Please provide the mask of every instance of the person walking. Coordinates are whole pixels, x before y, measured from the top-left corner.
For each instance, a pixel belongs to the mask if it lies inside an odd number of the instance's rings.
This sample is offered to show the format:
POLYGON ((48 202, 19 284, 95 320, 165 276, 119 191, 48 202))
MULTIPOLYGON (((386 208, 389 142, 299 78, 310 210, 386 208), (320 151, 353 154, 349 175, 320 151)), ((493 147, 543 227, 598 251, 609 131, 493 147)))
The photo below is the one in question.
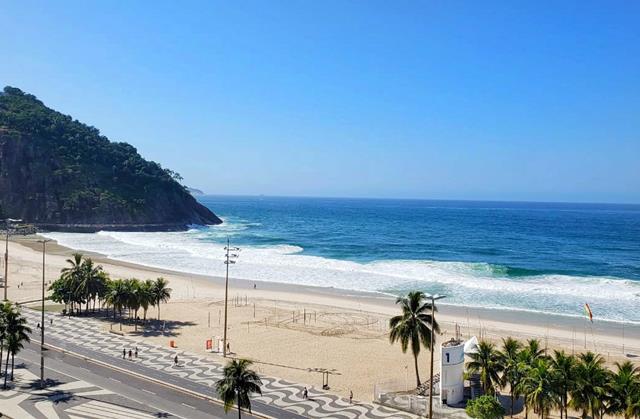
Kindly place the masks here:
POLYGON ((354 391, 350 390, 349 403, 352 404, 353 402, 353 392, 354 391))
POLYGON ((135 348, 134 356, 137 360, 138 356, 138 350, 137 345, 135 348))
POLYGON ((306 386, 305 386, 303 390, 303 399, 306 400, 308 399, 308 390, 306 386))
POLYGON ((133 359, 132 358, 132 350, 130 349, 129 348, 128 355, 129 360, 133 359))
POLYGON ((178 355, 175 355, 174 360, 174 365, 177 366, 178 366, 178 355))
POLYGON ((126 357, 126 350, 127 349, 123 348, 123 354, 122 358, 125 359, 126 357))

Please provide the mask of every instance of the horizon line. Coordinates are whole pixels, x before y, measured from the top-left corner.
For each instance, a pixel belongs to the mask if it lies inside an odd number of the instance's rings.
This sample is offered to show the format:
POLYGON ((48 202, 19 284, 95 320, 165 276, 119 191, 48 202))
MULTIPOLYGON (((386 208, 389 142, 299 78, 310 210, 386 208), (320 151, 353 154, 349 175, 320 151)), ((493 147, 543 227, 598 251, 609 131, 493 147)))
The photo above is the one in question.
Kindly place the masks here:
POLYGON ((204 192, 204 193, 192 196, 196 197, 200 196, 223 197, 278 198, 295 198, 318 199, 336 199, 353 200, 357 199, 364 200, 386 200, 409 201, 428 201, 451 202, 474 202, 497 203, 511 203, 534 204, 557 204, 604 205, 633 206, 640 207, 640 202, 605 202, 583 201, 548 201, 526 200, 475 199, 430 198, 400 197, 395 198, 391 197, 368 197, 346 196, 330 196, 308 195, 248 194, 236 194, 210 193, 204 192))

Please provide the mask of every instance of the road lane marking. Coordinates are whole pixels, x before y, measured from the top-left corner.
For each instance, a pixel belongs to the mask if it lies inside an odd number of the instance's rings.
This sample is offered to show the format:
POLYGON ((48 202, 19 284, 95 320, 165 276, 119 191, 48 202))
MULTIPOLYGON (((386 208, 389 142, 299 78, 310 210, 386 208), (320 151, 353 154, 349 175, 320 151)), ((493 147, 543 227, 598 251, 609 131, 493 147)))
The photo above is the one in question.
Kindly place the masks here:
POLYGON ((157 394, 155 392, 144 389, 141 389, 142 391, 155 395, 157 394))
POLYGON ((185 403, 181 403, 182 405, 188 407, 192 409, 196 409, 197 408, 193 406, 185 403))

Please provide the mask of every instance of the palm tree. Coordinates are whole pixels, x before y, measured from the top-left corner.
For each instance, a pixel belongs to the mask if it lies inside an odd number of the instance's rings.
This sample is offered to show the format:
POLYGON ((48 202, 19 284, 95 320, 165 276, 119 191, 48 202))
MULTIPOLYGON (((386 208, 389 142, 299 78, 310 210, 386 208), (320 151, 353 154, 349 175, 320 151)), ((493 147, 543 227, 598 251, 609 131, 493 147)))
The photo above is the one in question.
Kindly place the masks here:
POLYGON ((548 414, 552 406, 557 405, 557 396, 554 390, 555 380, 554 372, 550 367, 549 362, 547 358, 539 358, 534 361, 534 365, 528 369, 527 373, 523 380, 522 385, 526 390, 527 395, 525 401, 526 404, 533 407, 535 412, 539 414, 542 419, 548 414))
POLYGON ((223 374, 223 378, 216 382, 216 391, 224 403, 224 409, 227 413, 236 403, 238 410, 238 418, 241 418, 241 409, 246 408, 251 414, 251 409, 250 394, 261 394, 261 387, 262 383, 257 373, 250 369, 251 361, 244 359, 233 359, 224 367, 223 374))
POLYGON ((467 362, 467 370, 471 373, 479 373, 483 389, 486 394, 495 394, 495 385, 501 385, 501 381, 500 372, 504 369, 501 363, 500 354, 493 344, 482 340, 477 347, 477 352, 470 354, 471 361, 467 362))
POLYGON ((389 340, 392 344, 399 340, 402 351, 405 354, 410 344, 414 359, 414 363, 416 375, 417 386, 421 385, 418 366, 418 357, 422 345, 430 349, 432 344, 432 333, 440 331, 438 323, 431 317, 432 307, 429 301, 425 302, 425 294, 420 291, 412 291, 405 297, 397 297, 396 304, 401 304, 402 314, 392 317, 389 322, 390 328, 389 340), (432 319, 433 321, 433 332, 431 329, 432 319))
POLYGON ((3 358, 5 343, 7 335, 7 324, 9 312, 14 308, 8 301, 4 301, 6 302, 0 303, 0 376, 2 371, 1 364, 3 358))
POLYGON ((127 291, 125 283, 122 279, 112 281, 109 285, 109 289, 106 295, 105 299, 107 304, 113 307, 113 318, 115 319, 117 311, 122 318, 122 309, 126 306, 127 302, 127 291))
POLYGON ((158 310, 158 322, 160 319, 160 303, 166 303, 169 299, 171 295, 172 289, 168 287, 168 281, 161 277, 160 277, 155 280, 153 290, 154 297, 158 310))
POLYGON ((570 390, 571 400, 569 405, 576 410, 582 410, 582 417, 585 418, 590 414, 594 418, 598 417, 603 407, 603 401, 606 390, 607 376, 607 371, 604 367, 604 359, 599 355, 589 351, 589 352, 578 355, 578 360, 576 368, 576 376, 574 388, 570 390))
POLYGON ((567 417, 568 398, 569 392, 573 387, 575 383, 576 367, 576 361, 574 356, 566 354, 563 350, 555 350, 553 356, 550 360, 550 365, 553 370, 556 377, 556 391, 559 396, 560 418, 567 417))
POLYGON ((511 417, 513 417, 514 409, 514 402, 516 397, 519 397, 519 384, 523 377, 524 373, 524 366, 521 359, 520 351, 522 344, 511 337, 503 339, 503 349, 499 354, 499 361, 502 367, 503 373, 503 387, 509 384, 511 406, 510 413, 511 417))
POLYGON ((31 330, 27 325, 27 319, 23 316, 17 308, 14 308, 6 314, 6 336, 7 356, 5 366, 5 373, 4 388, 6 388, 7 380, 9 355, 11 355, 12 364, 11 379, 13 381, 14 373, 13 374, 15 355, 24 347, 22 342, 30 342, 29 334, 31 330))
POLYGON ((139 296, 140 282, 138 279, 133 278, 131 279, 126 279, 124 282, 126 293, 126 305, 129 310, 129 314, 133 309, 134 313, 134 326, 137 332, 137 314, 139 309, 141 305, 139 296))
POLYGON ((140 305, 143 310, 143 324, 146 324, 146 319, 147 311, 150 305, 155 305, 155 296, 153 291, 154 289, 154 282, 148 279, 141 283, 138 290, 138 294, 140 305))
POLYGON ((74 303, 82 303, 78 298, 77 290, 78 286, 82 281, 82 277, 84 276, 84 271, 83 264, 84 262, 82 253, 73 253, 72 258, 67 259, 66 262, 71 266, 61 269, 61 279, 66 282, 67 287, 67 292, 69 293, 70 307, 70 312, 74 312, 74 303))
POLYGON ((611 375, 607 393, 609 402, 607 408, 608 413, 615 415, 620 414, 624 415, 625 419, 631 418, 634 410, 633 406, 636 399, 637 401, 640 391, 640 368, 635 366, 630 361, 626 361, 622 363, 616 362, 617 371, 611 375))
POLYGON ((536 339, 529 339, 522 352, 523 360, 525 362, 532 366, 533 366, 536 360, 545 356, 545 351, 540 346, 540 342, 536 339))

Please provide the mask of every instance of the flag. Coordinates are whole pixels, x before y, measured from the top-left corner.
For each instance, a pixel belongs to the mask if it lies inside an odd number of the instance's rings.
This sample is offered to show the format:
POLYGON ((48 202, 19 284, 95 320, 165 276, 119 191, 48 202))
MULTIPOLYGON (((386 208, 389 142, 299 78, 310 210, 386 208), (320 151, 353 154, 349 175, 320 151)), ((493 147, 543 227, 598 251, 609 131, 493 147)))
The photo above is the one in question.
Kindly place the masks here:
POLYGON ((593 322, 593 315, 589 305, 587 304, 589 303, 585 303, 584 306, 585 313, 588 317, 591 322, 593 322))

